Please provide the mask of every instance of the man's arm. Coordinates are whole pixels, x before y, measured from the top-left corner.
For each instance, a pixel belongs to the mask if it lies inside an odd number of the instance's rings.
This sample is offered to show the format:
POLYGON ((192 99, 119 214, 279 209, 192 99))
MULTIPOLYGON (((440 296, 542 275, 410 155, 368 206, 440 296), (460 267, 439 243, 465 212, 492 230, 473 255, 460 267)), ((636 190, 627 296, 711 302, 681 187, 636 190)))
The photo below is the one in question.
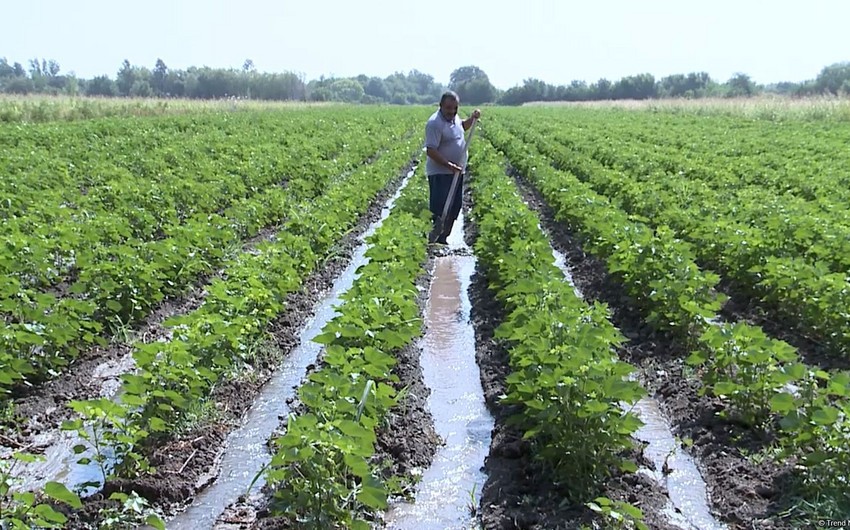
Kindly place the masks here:
POLYGON ((462 121, 462 125, 464 130, 465 131, 469 130, 472 125, 473 121, 480 118, 480 109, 475 109, 468 119, 462 121))

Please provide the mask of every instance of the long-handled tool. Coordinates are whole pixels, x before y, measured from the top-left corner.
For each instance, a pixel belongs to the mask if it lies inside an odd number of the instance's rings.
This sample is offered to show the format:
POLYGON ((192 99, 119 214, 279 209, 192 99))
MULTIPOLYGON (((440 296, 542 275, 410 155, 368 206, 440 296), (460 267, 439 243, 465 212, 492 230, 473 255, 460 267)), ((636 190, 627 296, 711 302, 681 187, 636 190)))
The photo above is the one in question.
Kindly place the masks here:
MULTIPOLYGON (((455 170, 452 181, 442 214, 437 220, 429 238, 430 243, 436 242, 443 234, 445 223, 448 218, 452 203, 462 171, 455 170)), ((469 134, 464 146, 464 154, 468 155, 468 150, 474 136, 475 130, 477 123, 477 119, 473 119, 469 134)), ((465 171, 465 164, 463 169, 465 171)))

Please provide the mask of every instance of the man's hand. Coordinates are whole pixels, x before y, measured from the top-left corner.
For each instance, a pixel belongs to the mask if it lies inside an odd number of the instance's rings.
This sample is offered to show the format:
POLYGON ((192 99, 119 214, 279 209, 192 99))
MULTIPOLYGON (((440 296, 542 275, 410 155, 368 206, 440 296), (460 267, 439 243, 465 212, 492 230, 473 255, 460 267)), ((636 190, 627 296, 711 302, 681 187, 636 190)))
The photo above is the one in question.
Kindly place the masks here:
POLYGON ((457 171, 462 172, 463 168, 457 164, 453 162, 448 160, 434 148, 428 147, 426 150, 427 155, 439 164, 449 168, 453 171, 457 171))
POLYGON ((479 119, 481 114, 479 109, 475 109, 471 114, 469 118, 468 118, 462 122, 464 131, 469 130, 474 122, 479 119))

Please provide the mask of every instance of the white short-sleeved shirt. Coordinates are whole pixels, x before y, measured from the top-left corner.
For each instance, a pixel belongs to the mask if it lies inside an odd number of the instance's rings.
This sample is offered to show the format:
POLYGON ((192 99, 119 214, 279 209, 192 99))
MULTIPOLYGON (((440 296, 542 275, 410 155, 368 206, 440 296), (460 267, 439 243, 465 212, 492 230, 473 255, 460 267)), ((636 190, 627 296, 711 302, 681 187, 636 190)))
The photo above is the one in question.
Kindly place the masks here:
MULTIPOLYGON (((453 121, 446 120, 438 109, 427 121, 425 129, 425 148, 435 148, 449 161, 455 163, 464 168, 468 159, 465 150, 465 139, 462 121, 457 114, 453 121)), ((426 175, 453 173, 450 169, 427 157, 426 166, 426 175)))

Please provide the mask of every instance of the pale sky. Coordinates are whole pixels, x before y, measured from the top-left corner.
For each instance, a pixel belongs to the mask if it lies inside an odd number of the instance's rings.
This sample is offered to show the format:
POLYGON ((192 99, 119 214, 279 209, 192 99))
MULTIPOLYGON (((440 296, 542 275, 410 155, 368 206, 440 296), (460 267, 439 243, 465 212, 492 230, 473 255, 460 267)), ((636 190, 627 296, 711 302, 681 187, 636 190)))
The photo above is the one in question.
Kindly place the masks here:
POLYGON ((158 57, 173 69, 201 66, 240 68, 249 57, 260 72, 296 72, 310 79, 326 76, 385 75, 417 69, 448 85, 450 73, 459 66, 476 65, 485 71, 497 88, 507 89, 532 76, 551 84, 567 84, 573 80, 592 82, 604 77, 610 80, 646 72, 658 77, 703 70, 722 83, 738 72, 749 74, 756 83, 812 80, 825 65, 850 60, 850 0, 769 1, 717 0, 698 2, 663 0, 572 1, 526 0, 516 2, 473 0, 418 2, 379 0, 245 0, 226 2, 222 0, 3 0, 0 36, 0 56, 28 67, 29 58, 57 59, 62 71, 86 78, 104 74, 114 78, 123 60, 152 69, 158 57))

